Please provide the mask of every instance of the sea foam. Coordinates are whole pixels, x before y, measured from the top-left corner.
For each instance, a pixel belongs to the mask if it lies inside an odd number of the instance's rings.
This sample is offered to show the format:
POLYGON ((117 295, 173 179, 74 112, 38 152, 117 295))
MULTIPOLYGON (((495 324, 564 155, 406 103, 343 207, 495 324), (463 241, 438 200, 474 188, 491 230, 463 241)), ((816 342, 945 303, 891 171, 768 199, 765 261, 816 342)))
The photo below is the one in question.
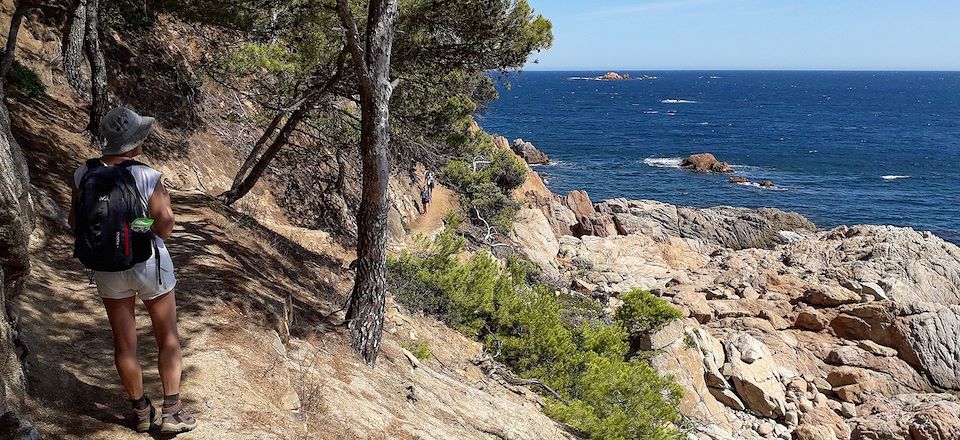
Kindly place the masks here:
POLYGON ((660 101, 661 103, 670 104, 694 104, 699 102, 694 100, 678 99, 665 99, 660 101))
POLYGON ((670 158, 648 158, 643 161, 647 166, 665 168, 679 168, 684 158, 675 157, 670 158))
POLYGON ((911 176, 905 175, 885 175, 881 177, 881 178, 885 180, 893 180, 906 179, 911 178, 911 176))

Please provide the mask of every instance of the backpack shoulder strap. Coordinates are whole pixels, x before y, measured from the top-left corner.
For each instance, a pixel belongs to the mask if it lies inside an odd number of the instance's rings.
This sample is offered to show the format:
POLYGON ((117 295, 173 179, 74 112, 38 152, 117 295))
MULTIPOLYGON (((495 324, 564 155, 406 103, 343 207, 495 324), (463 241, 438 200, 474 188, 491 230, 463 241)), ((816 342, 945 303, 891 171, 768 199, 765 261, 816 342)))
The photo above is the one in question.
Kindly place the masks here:
POLYGON ((149 166, 143 163, 133 159, 129 159, 124 161, 117 165, 118 166, 122 168, 129 168, 135 166, 144 166, 149 167, 149 166))
POLYGON ((97 158, 93 158, 85 161, 85 165, 87 168, 83 175, 81 176, 78 188, 82 190, 85 182, 92 171, 96 169, 101 168, 105 166, 101 159, 97 158))
POLYGON ((105 165, 104 164, 100 158, 94 158, 86 161, 85 162, 86 167, 87 165, 87 170, 88 172, 96 168, 102 167, 105 165))
MULTIPOLYGON (((135 181, 131 185, 134 192, 137 197, 142 204, 145 213, 147 213, 149 206, 149 201, 143 195, 135 181)), ((118 167, 124 169, 128 169, 134 166, 142 166, 153 169, 146 164, 132 159, 128 159, 116 165, 118 167)))

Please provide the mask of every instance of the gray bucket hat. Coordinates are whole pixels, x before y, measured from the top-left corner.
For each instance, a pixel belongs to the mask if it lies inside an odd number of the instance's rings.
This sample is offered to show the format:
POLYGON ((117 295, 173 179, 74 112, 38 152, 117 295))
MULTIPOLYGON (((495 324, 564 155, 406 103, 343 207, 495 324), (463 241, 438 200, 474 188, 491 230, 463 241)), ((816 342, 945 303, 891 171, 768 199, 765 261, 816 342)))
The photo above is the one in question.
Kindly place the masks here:
POLYGON ((148 136, 155 121, 152 117, 140 115, 127 107, 115 107, 106 113, 101 122, 101 132, 105 140, 102 152, 105 156, 122 154, 132 150, 139 146, 148 136))

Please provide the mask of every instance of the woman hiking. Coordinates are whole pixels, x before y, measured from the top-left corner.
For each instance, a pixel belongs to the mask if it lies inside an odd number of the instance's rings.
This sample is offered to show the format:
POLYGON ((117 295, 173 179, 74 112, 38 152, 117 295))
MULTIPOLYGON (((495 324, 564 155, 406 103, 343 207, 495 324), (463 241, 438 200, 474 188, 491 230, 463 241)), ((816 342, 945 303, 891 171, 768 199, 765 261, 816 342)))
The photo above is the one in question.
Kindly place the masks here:
POLYGON ((128 108, 118 107, 111 110, 103 117, 101 131, 105 139, 101 157, 90 160, 76 170, 73 180, 72 202, 69 221, 75 237, 74 253, 88 270, 93 270, 92 278, 102 299, 113 335, 115 364, 123 386, 132 404, 136 432, 146 432, 158 426, 163 434, 174 434, 195 429, 196 419, 184 409, 179 396, 182 365, 174 288, 176 284, 172 260, 163 240, 170 238, 175 222, 170 199, 159 172, 133 159, 141 153, 141 145, 150 132, 155 118, 141 116, 128 108), (160 415, 145 394, 141 369, 137 355, 137 330, 135 314, 137 296, 142 300, 150 316, 154 335, 159 349, 158 364, 164 395, 160 415))

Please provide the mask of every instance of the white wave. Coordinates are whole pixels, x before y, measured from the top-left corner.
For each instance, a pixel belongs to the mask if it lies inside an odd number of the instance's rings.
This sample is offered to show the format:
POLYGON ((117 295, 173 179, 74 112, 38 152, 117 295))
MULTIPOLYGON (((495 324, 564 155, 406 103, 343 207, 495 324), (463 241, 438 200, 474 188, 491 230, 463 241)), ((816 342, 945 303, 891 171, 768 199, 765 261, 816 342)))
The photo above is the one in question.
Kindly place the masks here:
POLYGON ((892 180, 907 179, 912 177, 908 175, 883 175, 885 176, 880 177, 885 180, 892 180))
POLYGON ((665 99, 660 101, 661 103, 672 104, 694 104, 699 102, 694 100, 678 99, 665 99))
POLYGON ((720 77, 718 76, 711 76, 708 78, 713 79, 720 79, 720 77))
POLYGON ((736 182, 737 185, 745 186, 767 190, 778 191, 787 191, 787 189, 779 186, 768 187, 760 185, 758 182, 736 182))
POLYGON ((573 77, 569 77, 566 79, 571 80, 578 80, 593 81, 597 81, 601 79, 597 77, 579 77, 575 76, 573 77))
POLYGON ((679 168, 684 158, 676 157, 671 158, 648 158, 643 161, 647 166, 665 168, 679 168))
POLYGON ((698 125, 705 126, 709 125, 709 123, 707 122, 700 122, 702 123, 698 123, 698 125))
POLYGON ((642 112, 645 114, 658 114, 659 112, 660 111, 652 110, 642 112))

